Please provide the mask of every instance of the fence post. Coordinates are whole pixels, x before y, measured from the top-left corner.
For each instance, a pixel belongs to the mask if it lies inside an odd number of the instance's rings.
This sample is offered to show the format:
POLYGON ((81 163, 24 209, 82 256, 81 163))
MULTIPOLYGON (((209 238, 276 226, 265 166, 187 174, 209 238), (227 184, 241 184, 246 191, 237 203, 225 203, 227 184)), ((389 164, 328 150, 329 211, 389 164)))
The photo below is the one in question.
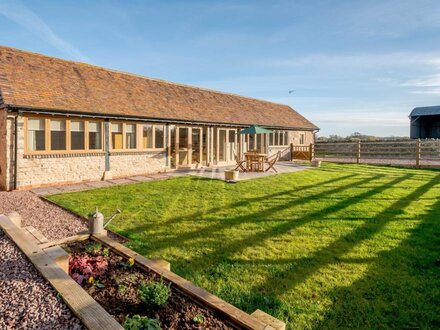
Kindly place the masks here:
POLYGON ((357 144, 357 151, 356 155, 357 153, 356 160, 357 164, 359 164, 361 159, 361 141, 359 140, 357 144))
POLYGON ((293 143, 291 143, 290 146, 290 157, 291 155, 290 160, 293 161, 294 159, 294 150, 293 143))
POLYGON ((420 139, 417 139, 416 142, 416 167, 420 167, 421 152, 420 143, 421 143, 420 139))
POLYGON ((311 162, 314 158, 314 144, 312 143, 310 143, 309 150, 309 159, 311 162))

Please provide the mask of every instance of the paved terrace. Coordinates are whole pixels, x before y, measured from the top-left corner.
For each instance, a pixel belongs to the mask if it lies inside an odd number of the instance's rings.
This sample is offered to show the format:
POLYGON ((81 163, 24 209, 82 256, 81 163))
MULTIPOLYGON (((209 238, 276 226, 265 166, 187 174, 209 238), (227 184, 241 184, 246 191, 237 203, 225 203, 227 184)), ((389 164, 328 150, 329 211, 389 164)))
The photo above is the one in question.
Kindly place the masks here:
MULTIPOLYGON (((31 191, 39 196, 44 196, 70 192, 83 191, 100 188, 143 182, 166 179, 181 176, 190 175, 220 180, 224 180, 224 171, 230 169, 234 169, 235 165, 233 166, 229 166, 202 168, 198 169, 178 170, 171 172, 148 175, 142 175, 110 180, 86 182, 74 184, 53 186, 49 187, 32 189, 31 191)), ((295 172, 311 168, 308 166, 290 162, 279 162, 275 167, 279 174, 295 172)), ((240 172, 238 181, 259 178, 278 174, 271 169, 269 172, 248 172, 246 173, 240 172)))

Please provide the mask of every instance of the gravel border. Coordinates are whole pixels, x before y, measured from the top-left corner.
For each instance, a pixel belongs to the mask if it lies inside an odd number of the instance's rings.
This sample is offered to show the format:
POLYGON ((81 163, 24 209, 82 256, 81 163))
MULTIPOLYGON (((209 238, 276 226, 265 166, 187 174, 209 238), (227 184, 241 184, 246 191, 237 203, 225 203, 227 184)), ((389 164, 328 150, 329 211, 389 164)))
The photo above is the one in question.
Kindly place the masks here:
POLYGON ((15 329, 43 329, 41 330, 63 329, 76 330, 85 329, 80 321, 74 316, 70 310, 61 300, 57 298, 57 293, 38 272, 30 262, 14 243, 0 230, 0 329, 10 330, 15 329))
POLYGON ((33 193, 29 191, 15 191, 11 192, 0 192, 0 214, 6 214, 14 211, 19 213, 22 218, 22 227, 32 226, 40 231, 47 239, 52 240, 59 239, 71 236, 81 231, 87 230, 87 225, 82 219, 56 206, 41 199, 33 193))

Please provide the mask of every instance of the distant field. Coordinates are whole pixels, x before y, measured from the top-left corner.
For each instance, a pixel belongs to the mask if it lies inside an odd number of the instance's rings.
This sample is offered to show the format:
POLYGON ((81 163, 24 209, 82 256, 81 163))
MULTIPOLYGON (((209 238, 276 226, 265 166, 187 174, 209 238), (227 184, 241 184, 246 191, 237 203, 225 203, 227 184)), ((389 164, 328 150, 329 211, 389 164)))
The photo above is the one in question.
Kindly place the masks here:
POLYGON ((440 171, 407 169, 361 165, 325 164, 322 168, 240 182, 235 184, 195 177, 183 177, 76 193, 51 196, 52 200, 84 216, 93 211, 96 205, 107 216, 119 207, 123 212, 112 224, 111 229, 130 238, 129 247, 148 257, 161 257, 170 261, 175 272, 242 309, 251 312, 259 308, 287 322, 289 329, 320 328, 440 328, 440 264, 437 260, 440 256, 440 171))

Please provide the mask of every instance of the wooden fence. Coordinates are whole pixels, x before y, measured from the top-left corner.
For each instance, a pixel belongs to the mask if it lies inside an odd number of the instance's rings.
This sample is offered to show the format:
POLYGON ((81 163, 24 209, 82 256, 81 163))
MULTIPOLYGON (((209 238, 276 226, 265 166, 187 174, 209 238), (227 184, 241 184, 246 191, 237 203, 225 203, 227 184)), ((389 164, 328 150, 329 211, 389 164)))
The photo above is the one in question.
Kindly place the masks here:
POLYGON ((365 141, 343 142, 319 142, 314 145, 311 152, 316 159, 332 161, 340 161, 361 163, 384 164, 391 164, 421 166, 440 166, 440 140, 428 139, 430 140, 407 140, 385 141, 365 141))

